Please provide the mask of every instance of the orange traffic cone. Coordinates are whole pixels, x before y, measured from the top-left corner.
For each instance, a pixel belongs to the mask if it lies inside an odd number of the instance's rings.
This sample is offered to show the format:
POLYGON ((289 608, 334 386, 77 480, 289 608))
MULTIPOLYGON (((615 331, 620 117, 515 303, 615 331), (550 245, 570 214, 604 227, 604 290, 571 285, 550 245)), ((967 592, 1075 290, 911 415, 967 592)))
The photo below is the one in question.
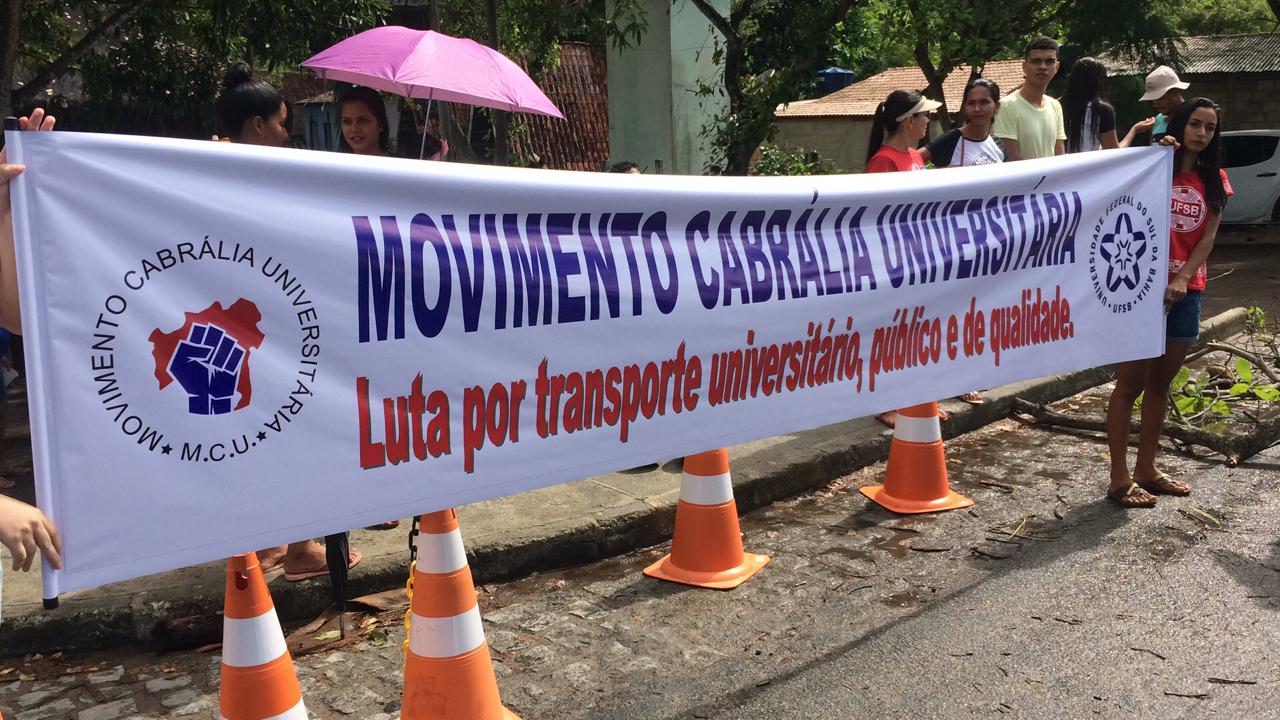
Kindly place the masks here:
POLYGON ((221 676, 220 713, 222 720, 308 720, 297 677, 271 597, 254 552, 229 558, 227 570, 221 676))
POLYGON ((421 516, 414 574, 408 647, 406 654, 402 720, 520 720, 502 705, 455 511, 450 509, 421 516))
POLYGON ((938 414, 938 403, 934 401, 898 410, 884 484, 860 488, 861 492, 871 500, 894 512, 905 514, 933 512, 973 506, 974 501, 949 489, 944 447, 938 414))
POLYGON ((738 587, 765 566, 770 560, 769 556, 744 552, 730 473, 727 449, 720 449, 685 457, 671 553, 643 571, 650 577, 699 587, 728 590, 738 587))

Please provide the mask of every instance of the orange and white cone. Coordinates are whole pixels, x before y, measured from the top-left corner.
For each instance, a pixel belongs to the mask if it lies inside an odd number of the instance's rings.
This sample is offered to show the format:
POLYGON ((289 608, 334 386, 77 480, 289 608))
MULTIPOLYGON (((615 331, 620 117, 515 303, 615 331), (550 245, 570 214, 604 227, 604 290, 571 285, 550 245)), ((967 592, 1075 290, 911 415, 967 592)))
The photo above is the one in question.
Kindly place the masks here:
POLYGON ((946 466, 945 450, 941 432, 937 401, 898 409, 886 472, 884 484, 859 488, 863 495, 889 510, 903 514, 927 513, 961 508, 973 505, 973 500, 950 490, 946 466))
POLYGON ((734 498, 727 449, 720 449, 685 457, 671 553, 644 570, 644 574, 660 579, 700 587, 715 589, 733 589, 745 582, 769 562, 769 556, 744 552, 738 516, 734 498))
POLYGON ((220 719, 225 720, 308 720, 294 666, 255 552, 228 558, 225 599, 220 698, 220 719))
POLYGON ((454 510, 449 509, 421 516, 414 575, 408 646, 406 654, 402 720, 520 720, 502 705, 477 602, 475 590, 454 510))

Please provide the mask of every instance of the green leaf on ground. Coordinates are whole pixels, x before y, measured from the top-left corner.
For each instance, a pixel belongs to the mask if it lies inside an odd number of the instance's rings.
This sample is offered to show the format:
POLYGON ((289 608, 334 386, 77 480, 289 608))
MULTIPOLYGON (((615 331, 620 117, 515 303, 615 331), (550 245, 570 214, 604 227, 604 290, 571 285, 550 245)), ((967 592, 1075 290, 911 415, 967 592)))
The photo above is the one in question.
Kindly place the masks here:
POLYGON ((1230 405, 1222 400, 1216 400, 1210 408, 1211 413, 1221 416, 1230 416, 1232 412, 1230 405))
POLYGON ((1190 369, 1184 365, 1179 370, 1172 382, 1171 386, 1175 392, 1180 391, 1186 384, 1190 376, 1190 369))
POLYGON ((1255 387, 1253 392, 1262 400, 1268 402, 1274 402, 1280 399, 1280 391, 1275 384, 1255 387))
POLYGON ((1249 383, 1253 383, 1253 369, 1251 364, 1243 358, 1236 358, 1235 363, 1235 367, 1236 373, 1242 382, 1249 383))
POLYGON ((1189 505, 1188 510, 1198 517, 1217 528, 1221 528, 1221 520, 1213 515, 1195 505, 1189 505))
POLYGON ((1232 386, 1229 391, 1229 397, 1237 397, 1242 395, 1249 391, 1251 385, 1241 382, 1243 383, 1237 383, 1232 386))
POLYGON ((317 640, 332 640, 337 639, 341 636, 340 631, 336 630, 331 630, 318 634, 316 637, 317 640))

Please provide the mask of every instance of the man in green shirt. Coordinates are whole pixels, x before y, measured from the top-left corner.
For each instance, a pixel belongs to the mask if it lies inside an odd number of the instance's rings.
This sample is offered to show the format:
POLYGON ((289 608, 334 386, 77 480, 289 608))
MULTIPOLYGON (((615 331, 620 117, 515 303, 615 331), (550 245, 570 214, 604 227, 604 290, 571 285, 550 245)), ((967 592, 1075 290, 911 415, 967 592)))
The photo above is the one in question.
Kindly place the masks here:
POLYGON ((1040 158, 1064 154, 1066 136, 1061 105, 1053 98, 1046 95, 1046 90, 1059 68, 1058 43, 1050 37, 1037 37, 1025 47, 1023 63, 1024 83, 1020 89, 1002 101, 994 126, 994 135, 1004 141, 1006 148, 1006 161, 1040 158))

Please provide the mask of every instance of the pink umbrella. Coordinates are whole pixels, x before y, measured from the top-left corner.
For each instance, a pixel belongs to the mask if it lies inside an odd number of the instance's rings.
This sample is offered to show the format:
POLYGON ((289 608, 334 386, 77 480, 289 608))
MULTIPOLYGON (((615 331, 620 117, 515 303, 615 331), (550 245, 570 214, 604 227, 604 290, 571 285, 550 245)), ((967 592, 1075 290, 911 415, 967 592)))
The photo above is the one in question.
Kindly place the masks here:
POLYGON ((346 39, 301 63, 323 79, 353 83, 411 98, 464 103, 515 112, 526 112, 563 118, 562 114, 522 69, 504 55, 473 40, 397 26, 385 26, 368 30, 346 39))

